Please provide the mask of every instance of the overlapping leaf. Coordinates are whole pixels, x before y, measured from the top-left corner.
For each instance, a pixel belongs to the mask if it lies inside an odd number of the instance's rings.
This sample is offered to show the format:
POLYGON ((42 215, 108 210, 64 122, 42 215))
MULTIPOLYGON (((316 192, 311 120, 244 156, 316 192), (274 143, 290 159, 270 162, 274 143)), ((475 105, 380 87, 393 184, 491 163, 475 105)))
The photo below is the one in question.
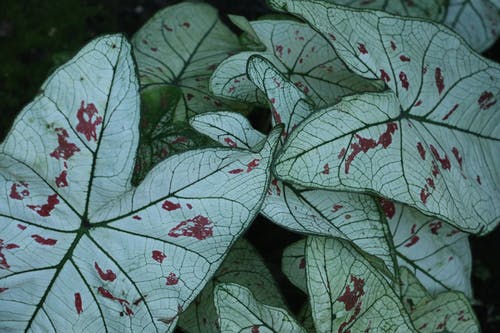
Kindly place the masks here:
POLYGON ((217 285, 215 289, 215 303, 219 317, 221 333, 245 332, 252 333, 269 333, 276 332, 307 333, 295 320, 288 312, 280 308, 271 306, 264 304, 259 300, 246 288, 236 284, 226 283, 217 285))
POLYGON ((403 268, 400 275, 402 280, 403 300, 406 308, 410 315, 415 327, 422 333, 443 332, 464 332, 468 333, 477 332, 481 332, 474 312, 471 306, 463 294, 456 292, 445 292, 432 297, 409 270, 403 268))
POLYGON ((265 97, 247 78, 246 65, 249 58, 254 55, 259 55, 267 59, 311 100, 318 106, 322 106, 334 103, 342 96, 361 91, 372 91, 378 86, 377 82, 371 82, 354 75, 349 71, 338 57, 329 42, 322 36, 307 25, 299 22, 287 20, 260 20, 249 23, 253 32, 265 46, 265 51, 249 51, 239 53, 223 61, 213 74, 210 85, 212 90, 216 95, 254 103, 267 104, 265 97))
POLYGON ((265 265, 262 259, 252 245, 243 239, 240 239, 231 249, 220 268, 214 275, 212 279, 185 312, 179 318, 178 325, 186 332, 193 333, 197 332, 202 333, 220 333, 218 319, 214 303, 214 288, 217 283, 237 283, 249 289, 256 298, 269 305, 284 308, 285 306, 280 293, 269 270, 265 265))
POLYGON ((379 270, 375 269, 369 259, 357 249, 344 240, 332 238, 309 237, 306 246, 306 262, 307 284, 314 322, 317 332, 337 332, 341 333, 354 332, 415 332, 410 319, 396 293, 379 270))
POLYGON ((352 70, 368 78, 383 79, 392 92, 347 97, 334 107, 325 109, 312 115, 293 132, 276 164, 276 174, 286 180, 306 186, 328 189, 343 189, 374 192, 415 207, 425 213, 434 215, 468 232, 485 233, 493 229, 499 221, 500 211, 499 175, 500 155, 494 153, 500 139, 498 106, 500 69, 498 65, 472 52, 456 35, 446 28, 429 22, 397 17, 383 12, 353 10, 316 1, 275 1, 293 13, 299 14, 325 35, 332 34, 336 40, 332 43, 339 55, 352 70), (326 164, 332 170, 327 176, 322 172, 326 164))
POLYGON ((440 21, 444 17, 445 11, 445 1, 441 0, 421 0, 417 2, 405 0, 390 0, 392 1, 379 0, 326 0, 326 2, 334 3, 351 7, 383 10, 397 15, 419 17, 430 19, 436 21, 440 21))
POLYGON ((190 131, 185 122, 188 116, 204 112, 224 109, 229 106, 222 100, 211 95, 208 88, 208 79, 218 64, 229 55, 239 50, 240 46, 236 36, 221 22, 215 9, 208 4, 198 3, 182 3, 177 5, 168 7, 159 12, 142 27, 133 37, 134 54, 137 61, 143 100, 141 137, 135 181, 140 180, 159 160, 163 160, 167 155, 190 148, 197 147, 204 143, 203 138, 196 136, 196 132, 190 131))
POLYGON ((400 204, 394 204, 386 200, 382 200, 382 205, 386 214, 393 239, 399 264, 408 267, 417 277, 429 292, 434 294, 451 289, 460 291, 472 299, 471 275, 472 261, 468 240, 468 235, 452 227, 438 219, 426 216, 414 209, 400 204))
POLYGON ((39 96, 22 111, 0 149, 1 220, 0 273, 0 330, 5 331, 107 331, 126 332, 138 330, 157 331, 171 331, 175 325, 177 316, 194 298, 219 265, 228 248, 259 211, 269 179, 268 170, 272 153, 280 134, 278 129, 272 133, 260 152, 254 152, 222 148, 191 151, 172 157, 158 165, 136 189, 130 185, 135 153, 138 142, 139 103, 138 84, 129 45, 122 36, 104 36, 90 43, 45 82, 39 96))
MULTIPOLYGON (((277 224, 294 231, 311 234, 342 237, 353 241, 364 250, 383 259, 389 269, 394 270, 393 259, 390 252, 386 237, 389 233, 388 227, 381 221, 376 205, 372 198, 366 195, 318 190, 297 189, 274 178, 271 183, 265 202, 262 208, 261 213, 277 224)), ((248 61, 248 77, 267 97, 271 104, 273 116, 273 124, 282 124, 286 127, 283 136, 283 141, 291 130, 312 112, 312 106, 307 102, 303 93, 280 73, 268 60, 259 56, 254 56, 248 61)), ((202 115, 195 118, 191 121, 192 125, 203 133, 225 145, 232 146, 252 147, 250 143, 245 143, 246 138, 257 138, 262 135, 251 128, 246 120, 222 113, 218 115, 202 115)), ((328 173, 328 168, 322 171, 328 173)))

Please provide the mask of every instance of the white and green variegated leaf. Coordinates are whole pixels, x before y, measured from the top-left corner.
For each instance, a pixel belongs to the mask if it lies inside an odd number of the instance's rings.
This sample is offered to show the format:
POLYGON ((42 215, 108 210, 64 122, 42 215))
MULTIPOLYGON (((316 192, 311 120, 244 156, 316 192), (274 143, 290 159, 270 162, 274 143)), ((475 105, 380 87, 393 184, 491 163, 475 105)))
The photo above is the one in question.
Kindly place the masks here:
POLYGON ((153 332, 170 332, 174 329, 178 314, 189 305, 219 266, 227 250, 260 210, 269 180, 269 165, 280 135, 279 129, 272 132, 259 152, 221 148, 195 150, 174 156, 157 165, 137 188, 130 185, 139 135, 139 87, 129 44, 123 36, 104 36, 93 41, 46 80, 39 95, 21 112, 0 148, 0 241, 0 331, 84 332, 128 332, 142 330, 153 332))
POLYGON ((424 21, 393 16, 384 12, 354 10, 317 1, 285 1, 288 10, 302 16, 325 35, 332 34, 337 37, 333 44, 337 52, 353 71, 368 78, 381 78, 392 91, 345 97, 338 105, 314 113, 292 133, 276 163, 276 175, 284 180, 305 186, 327 189, 373 192, 412 206, 427 214, 437 216, 465 231, 482 234, 491 231, 499 222, 500 210, 499 173, 500 155, 495 153, 499 146, 500 134, 500 113, 498 109, 500 67, 495 63, 481 57, 469 49, 455 34, 445 27, 424 21), (322 172, 326 164, 332 171, 327 176, 322 172))
POLYGON ((410 319, 398 296, 378 269, 373 266, 370 259, 347 241, 334 238, 308 237, 306 245, 306 262, 307 284, 314 322, 317 332, 338 332, 342 333, 353 332, 415 332, 410 319))
POLYGON ((405 16, 418 17, 431 20, 445 24, 461 35, 474 50, 482 52, 494 44, 499 34, 500 16, 499 12, 500 6, 496 3, 490 0, 421 0, 417 1, 399 0, 393 0, 389 1, 383 0, 326 0, 326 2, 334 3, 351 7, 382 10, 396 15, 405 16))
POLYGON ((387 200, 381 200, 381 205, 386 215, 394 243, 399 265, 408 267, 428 290, 433 294, 449 290, 460 291, 472 299, 471 273, 472 267, 472 259, 468 239, 468 234, 464 233, 436 218, 425 216, 413 208, 399 204, 395 204, 387 200))
POLYGON ((444 23, 460 35, 478 52, 483 52, 494 44, 500 33, 500 3, 496 0, 449 0, 446 16, 444 19, 444 23))
POLYGON ((465 332, 467 333, 480 332, 480 328, 473 309, 467 299, 462 293, 456 292, 445 292, 432 297, 426 290, 412 273, 408 269, 402 268, 400 276, 402 282, 403 302, 412 319, 414 326, 422 333, 445 332, 465 332))
POLYGON ((192 115, 210 111, 227 109, 229 106, 222 100, 213 96, 208 89, 209 78, 218 64, 227 57, 240 49, 238 39, 221 21, 216 10, 208 4, 198 3, 183 3, 163 9, 152 18, 133 36, 132 43, 140 77, 142 104, 141 135, 134 182, 140 181, 154 165, 169 155, 205 144, 204 138, 199 136, 187 126, 186 119, 192 115))
POLYGON ((417 1, 407 0, 389 0, 391 1, 383 0, 325 0, 325 2, 334 3, 355 8, 374 9, 383 10, 390 13, 402 16, 423 17, 435 21, 439 21, 443 19, 446 10, 445 5, 445 0, 421 0, 417 1))
POLYGON ((299 333, 307 333, 287 311, 281 308, 267 305, 255 297, 250 290, 237 284, 229 283, 225 283, 216 285, 214 298, 217 311, 219 317, 220 333, 227 333, 239 332, 244 333, 271 333, 276 332, 299 333))
POLYGON ((281 265, 282 271, 291 283, 306 294, 308 293, 307 287, 306 274, 306 267, 305 252, 306 240, 304 239, 293 243, 284 249, 283 254, 281 265))
POLYGON ((247 78, 246 65, 249 58, 254 55, 259 55, 267 59, 311 100, 317 107, 332 104, 342 96, 361 91, 373 91, 379 84, 373 81, 368 81, 352 74, 341 61, 328 41, 306 24, 289 20, 260 20, 249 23, 256 35, 265 46, 265 51, 249 51, 239 53, 223 61, 213 74, 210 84, 212 90, 216 95, 232 99, 255 103, 266 104, 266 99, 247 78))
POLYGON ((184 331, 190 333, 220 333, 216 309, 214 303, 214 288, 217 283, 237 283, 249 289, 256 298, 269 305, 282 308, 286 308, 284 302, 271 274, 260 256, 250 243, 243 239, 240 239, 234 244, 221 266, 208 283, 203 290, 185 311, 180 315, 178 323, 179 327, 184 331))

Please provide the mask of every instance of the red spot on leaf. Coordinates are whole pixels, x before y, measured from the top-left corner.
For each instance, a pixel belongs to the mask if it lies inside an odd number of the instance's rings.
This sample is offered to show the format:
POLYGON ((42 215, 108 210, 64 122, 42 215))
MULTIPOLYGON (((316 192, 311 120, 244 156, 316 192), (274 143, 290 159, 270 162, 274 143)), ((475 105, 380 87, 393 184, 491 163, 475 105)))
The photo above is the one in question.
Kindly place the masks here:
POLYGON ((233 174, 238 174, 244 172, 244 170, 240 168, 236 169, 234 169, 229 171, 228 173, 233 174))
POLYGON ((396 48, 396 45, 394 41, 391 41, 390 44, 391 48, 393 51, 396 50, 397 46, 396 48))
POLYGON ((384 198, 380 198, 379 202, 387 218, 388 217, 391 220, 395 213, 395 204, 391 201, 384 198))
POLYGON ((260 159, 254 159, 248 163, 247 166, 247 172, 251 172, 254 169, 259 165, 260 159))
POLYGON ((237 147, 237 146, 236 142, 231 139, 232 138, 227 137, 225 139, 224 137, 224 142, 229 145, 229 146, 235 148, 233 147, 237 147))
POLYGON ((459 104, 455 104, 451 110, 441 119, 443 120, 447 120, 456 109, 458 108, 459 104))
POLYGON ((382 80, 386 82, 389 82, 390 80, 390 78, 386 71, 382 69, 380 69, 381 77, 382 80))
POLYGON ((102 280, 107 281, 113 282, 116 278, 116 276, 114 272, 110 269, 107 269, 104 273, 97 263, 96 261, 94 265, 94 266, 99 275, 102 280))
POLYGON ((19 228, 21 230, 25 230, 27 227, 21 224, 17 224, 17 228, 19 228))
POLYGON ((187 28, 190 28, 190 23, 188 22, 183 22, 182 25, 183 26, 187 28))
POLYGON ((176 285, 178 283, 179 279, 176 275, 175 273, 171 272, 166 278, 166 285, 176 285))
POLYGON ((431 144, 430 147, 432 153, 436 160, 437 160, 440 162, 442 169, 449 170, 450 170, 451 166, 450 162, 447 155, 445 154, 443 158, 441 158, 436 148, 431 144))
POLYGON ((35 234, 30 236, 38 243, 42 245, 50 246, 54 246, 57 242, 57 240, 49 238, 45 238, 39 235, 35 234))
POLYGON ((358 303, 361 303, 360 298, 365 294, 364 289, 364 279, 358 278, 351 274, 350 280, 353 284, 353 288, 351 292, 351 286, 347 285, 343 295, 339 296, 336 300, 345 304, 345 310, 348 311, 352 310, 358 303))
POLYGON ((428 198, 430 195, 427 185, 425 187, 421 189, 420 194, 420 198, 423 204, 426 204, 426 202, 428 198))
POLYGON ((405 245, 405 247, 410 247, 416 244, 419 240, 420 239, 419 236, 415 235, 413 235, 409 241, 405 245))
POLYGON ((363 54, 368 54, 368 52, 364 44, 362 43, 358 43, 358 50, 363 54))
POLYGON ((476 180, 479 185, 482 185, 481 180, 479 175, 477 175, 476 180))
POLYGON ((98 115, 98 111, 94 104, 90 103, 84 108, 84 101, 82 101, 79 109, 77 112, 77 118, 79 122, 76 127, 76 131, 83 134, 88 141, 92 140, 97 141, 96 127, 102 123, 102 117, 98 115))
POLYGON ((253 327, 252 325, 251 333, 260 333, 259 326, 255 325, 253 327))
POLYGON ((387 127, 385 132, 381 134, 377 142, 373 139, 368 139, 364 138, 357 134, 355 135, 359 142, 351 144, 352 153, 347 157, 345 164, 345 174, 349 173, 349 169, 352 162, 357 155, 361 152, 365 153, 370 150, 380 145, 385 149, 392 143, 392 136, 398 128, 396 123, 387 123, 387 127))
POLYGON ((142 297, 140 297, 134 301, 133 302, 132 304, 135 306, 138 306, 143 300, 144 302, 144 297, 140 296, 142 297))
POLYGON ((171 211, 182 208, 180 207, 182 206, 178 203, 174 203, 170 201, 167 200, 163 202, 162 208, 168 211, 171 211))
POLYGON ((276 52, 278 53, 279 57, 282 57, 283 55, 283 46, 281 45, 277 45, 275 48, 276 52))
POLYGON ((426 152, 421 142, 418 142, 417 145, 417 149, 422 160, 426 160, 425 159, 426 152))
POLYGON ((438 235, 438 230, 442 228, 443 223, 442 221, 439 221, 431 223, 430 222, 429 227, 430 229, 433 234, 438 235))
POLYGON ((19 245, 13 243, 5 244, 4 243, 3 239, 0 239, 0 268, 9 269, 10 267, 4 254, 2 251, 4 249, 9 250, 17 248, 19 248, 19 245))
POLYGON ((404 62, 410 62, 410 58, 404 55, 401 55, 400 58, 401 61, 404 62))
POLYGON ((169 236, 176 238, 180 236, 193 237, 199 240, 203 240, 209 237, 213 236, 212 226, 212 222, 207 218, 201 215, 197 215, 196 217, 181 222, 168 233, 169 236))
POLYGON ((418 100, 415 104, 414 106, 416 107, 421 105, 422 104, 422 100, 418 100))
POLYGON ((142 218, 138 215, 134 215, 132 218, 136 220, 141 220, 142 218))
POLYGON ((10 288, 2 288, 4 287, 0 288, 0 293, 1 293, 9 289, 10 288))
POLYGON ((187 93, 186 96, 187 101, 189 101, 195 96, 193 94, 189 93, 187 93))
POLYGON ((55 179, 56 186, 59 187, 59 188, 68 186, 67 177, 67 171, 65 170, 63 170, 55 179))
POLYGON ((484 110, 488 109, 495 104, 496 104, 496 101, 492 92, 488 91, 484 91, 480 96, 477 102, 479 105, 480 109, 484 110))
POLYGON ((153 250, 152 253, 152 258, 156 261, 160 263, 162 263, 166 256, 162 251, 158 250, 153 250))
POLYGON ((81 150, 73 143, 69 143, 66 139, 70 136, 65 129, 61 128, 57 128, 55 129, 58 139, 58 146, 49 155, 54 158, 68 160, 72 156, 73 156, 75 152, 79 152, 81 150))
POLYGON ((438 66, 435 70, 435 81, 439 94, 444 90, 444 79, 442 75, 441 70, 438 66))
POLYGON ((434 160, 432 162, 432 174, 434 177, 438 175, 440 172, 438 166, 434 160))
POLYGON ((436 189, 435 188, 434 180, 433 179, 429 177, 430 178, 426 178, 426 182, 432 189, 436 189))
POLYGON ((337 204, 335 204, 332 208, 332 212, 334 212, 334 213, 341 209, 342 207, 343 209, 343 205, 337 204))
POLYGON ((30 193, 28 189, 28 184, 24 182, 20 182, 22 183, 13 183, 11 187, 11 191, 10 192, 9 197, 16 200, 23 200, 24 198, 25 197, 30 195, 30 193), (21 190, 20 191, 19 187, 23 187, 25 189, 21 190))
POLYGON ((79 314, 83 312, 82 301, 80 293, 75 293, 74 296, 74 302, 77 313, 78 314, 79 314))
POLYGON ((271 182, 271 185, 275 187, 276 195, 279 196, 280 196, 281 192, 281 190, 278 185, 278 181, 277 179, 273 179, 271 182))
POLYGON ((399 78, 401 82, 402 86, 405 90, 408 90, 409 86, 409 81, 408 83, 407 75, 403 72, 401 71, 399 74, 399 78))
POLYGON ((57 199, 57 194, 52 194, 54 195, 49 195, 48 198, 47 203, 42 205, 27 205, 27 207, 31 209, 41 216, 44 217, 50 216, 51 211, 52 211, 59 202, 58 197, 57 199))
POLYGON ((342 159, 345 155, 346 151, 346 148, 342 148, 337 157, 339 158, 337 159, 342 159))
POLYGON ((461 157, 459 152, 457 148, 455 147, 452 148, 452 153, 453 153, 459 165, 460 169, 462 169, 462 157, 461 157))
POLYGON ((153 52, 157 52, 158 48, 154 47, 152 47, 149 49, 153 52))
POLYGON ((320 173, 325 174, 329 174, 330 170, 329 165, 327 162, 323 167, 323 171, 320 173))
POLYGON ((336 39, 335 35, 334 35, 330 33, 328 33, 329 38, 333 41, 336 41, 336 39))
POLYGON ((305 258, 301 258, 300 262, 299 263, 299 269, 305 269, 306 265, 306 263, 305 258))
POLYGON ((188 209, 192 209, 192 205, 189 203, 186 204, 186 205, 188 209))

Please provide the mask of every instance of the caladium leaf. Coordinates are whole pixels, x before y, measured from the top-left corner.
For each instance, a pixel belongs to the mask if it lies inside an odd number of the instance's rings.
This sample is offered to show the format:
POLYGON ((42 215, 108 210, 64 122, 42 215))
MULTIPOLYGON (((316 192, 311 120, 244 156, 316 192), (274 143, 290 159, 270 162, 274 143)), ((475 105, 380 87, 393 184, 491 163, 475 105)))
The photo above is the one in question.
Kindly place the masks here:
POLYGON ((374 268, 368 258, 355 247, 345 240, 332 238, 308 237, 306 245, 306 262, 307 284, 314 322, 318 332, 397 332, 415 332, 408 315, 397 295, 380 271, 374 268))
POLYGON ((387 12, 402 16, 423 17, 435 21, 439 21, 443 19, 446 10, 445 5, 445 0, 423 0, 416 2, 405 0, 390 0, 392 1, 379 0, 324 0, 327 2, 334 3, 351 7, 358 8, 374 9, 383 10, 387 12))
POLYGON ((186 120, 191 115, 209 111, 227 109, 228 105, 222 100, 213 96, 208 90, 208 79, 218 64, 229 55, 239 50, 240 46, 237 38, 221 21, 216 10, 208 4, 198 3, 182 3, 166 8, 159 12, 144 25, 134 36, 132 40, 139 73, 143 100, 141 137, 135 181, 140 181, 154 165, 168 155, 204 144, 203 138, 187 127, 186 120))
POLYGON ((159 164, 136 189, 130 183, 138 140, 139 104, 138 84, 129 45, 123 36, 104 36, 88 44, 71 60, 55 72, 42 86, 42 93, 22 111, 0 149, 0 183, 3 190, 0 195, 1 244, 0 249, 0 329, 4 331, 108 331, 125 332, 137 330, 158 331, 172 331, 178 315, 196 296, 221 262, 228 248, 259 211, 269 179, 269 164, 280 134, 280 129, 274 130, 259 152, 221 148, 191 151, 174 156, 159 164))
POLYGON ((444 19, 444 23, 458 33, 478 52, 483 52, 494 44, 500 33, 500 4, 495 0, 449 0, 446 16, 444 19))
POLYGON ((294 84, 318 106, 322 106, 334 103, 342 96, 361 91, 372 91, 381 86, 376 82, 366 80, 352 74, 338 57, 329 42, 322 36, 306 24, 289 20, 260 20, 249 23, 257 36, 266 47, 264 51, 249 51, 239 53, 223 61, 213 74, 210 84, 212 90, 216 95, 248 102, 266 104, 266 99, 247 78, 246 65, 249 58, 254 55, 259 55, 267 59, 294 84))
POLYGON ((306 263, 305 254, 306 240, 304 239, 293 243, 285 248, 283 252, 282 262, 281 265, 282 271, 291 283, 302 291, 307 294, 308 293, 307 289, 306 272, 306 263))
POLYGON ((468 234, 461 232, 438 219, 426 216, 411 207, 393 203, 387 200, 381 200, 381 204, 384 209, 393 238, 399 264, 408 267, 428 290, 433 294, 448 290, 457 290, 472 298, 472 289, 470 280, 472 267, 472 261, 468 238, 468 234))
POLYGON ((277 176, 287 181, 318 188, 376 192, 381 195, 413 206, 425 213, 435 215, 465 231, 483 234, 493 229, 499 221, 500 209, 499 174, 500 156, 493 152, 498 148, 500 113, 496 112, 500 86, 500 66, 475 54, 452 32, 444 27, 424 21, 393 16, 383 12, 354 10, 314 1, 287 1, 287 9, 302 16, 325 35, 332 34, 337 38, 333 44, 340 57, 356 72, 368 78, 381 78, 393 92, 346 97, 340 104, 313 114, 292 133, 276 163, 277 176), (326 163, 332 171, 327 176, 321 172, 326 163))
MULTIPOLYGON (((297 189, 274 178, 268 191, 268 195, 262 208, 261 213, 277 224, 291 230, 303 233, 339 237, 352 240, 364 250, 383 259, 389 269, 394 270, 394 260, 391 255, 386 237, 389 233, 388 227, 382 222, 375 202, 370 196, 350 193, 317 190, 297 189)), ((265 58, 258 56, 252 56, 248 63, 248 77, 260 90, 264 92, 271 103, 273 118, 273 124, 283 124, 285 128, 282 139, 284 140, 289 132, 307 116, 312 112, 312 106, 308 103, 304 94, 288 80, 265 58)), ((250 127, 247 120, 242 117, 231 116, 225 112, 218 115, 201 115, 194 118, 190 123, 198 130, 224 145, 251 148, 259 139, 263 135, 250 127), (252 138, 252 142, 247 141, 252 138)), ((322 172, 329 172, 327 164, 322 172)))
POLYGON ((307 333, 286 310, 277 307, 273 307, 262 303, 246 288, 236 284, 226 283, 217 285, 215 289, 215 303, 219 317, 221 333, 245 332, 250 333, 269 333, 276 332, 307 333))
POLYGON ((480 332, 478 321, 471 306, 463 294, 456 292, 445 292, 432 297, 409 270, 403 268, 400 275, 402 283, 403 299, 406 308, 410 315, 414 325, 420 333, 445 332, 480 332))
POLYGON ((181 314, 178 324, 184 331, 191 333, 220 333, 217 315, 214 303, 214 288, 217 283, 227 283, 232 282, 237 283, 249 289, 255 297, 266 304, 282 308, 285 308, 285 304, 270 272, 257 252, 250 243, 243 239, 240 239, 234 244, 221 266, 203 290, 185 312, 181 314))

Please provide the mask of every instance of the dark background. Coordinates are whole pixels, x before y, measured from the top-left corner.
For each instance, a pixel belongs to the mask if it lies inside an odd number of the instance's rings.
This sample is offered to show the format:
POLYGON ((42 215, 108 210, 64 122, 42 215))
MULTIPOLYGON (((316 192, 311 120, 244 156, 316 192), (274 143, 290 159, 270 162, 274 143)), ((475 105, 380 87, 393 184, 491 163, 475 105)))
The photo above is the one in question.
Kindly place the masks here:
MULTIPOLYGON (((58 1, 10 0, 1 0, 0 5, 0 142, 4 138, 16 115, 35 95, 42 83, 52 71, 64 62, 95 36, 107 33, 123 32, 130 38, 157 10, 179 1, 157 0, 142 1, 136 0, 81 1, 71 0, 58 1)), ((473 255, 473 284, 477 303, 475 309, 482 326, 483 332, 500 332, 500 261, 497 253, 500 242, 500 229, 499 228, 485 237, 471 237, 471 244, 473 255)), ((301 237, 286 231, 268 222, 259 216, 245 235, 259 250, 281 286, 292 311, 298 310, 305 297, 293 287, 281 273, 280 268, 281 252, 285 246, 301 237)), ((238 14, 253 20, 268 12, 264 0, 215 1, 207 1, 217 7, 226 23, 233 28, 224 16, 228 14, 238 14)), ((485 56, 498 61, 497 46, 485 52, 485 56)))

